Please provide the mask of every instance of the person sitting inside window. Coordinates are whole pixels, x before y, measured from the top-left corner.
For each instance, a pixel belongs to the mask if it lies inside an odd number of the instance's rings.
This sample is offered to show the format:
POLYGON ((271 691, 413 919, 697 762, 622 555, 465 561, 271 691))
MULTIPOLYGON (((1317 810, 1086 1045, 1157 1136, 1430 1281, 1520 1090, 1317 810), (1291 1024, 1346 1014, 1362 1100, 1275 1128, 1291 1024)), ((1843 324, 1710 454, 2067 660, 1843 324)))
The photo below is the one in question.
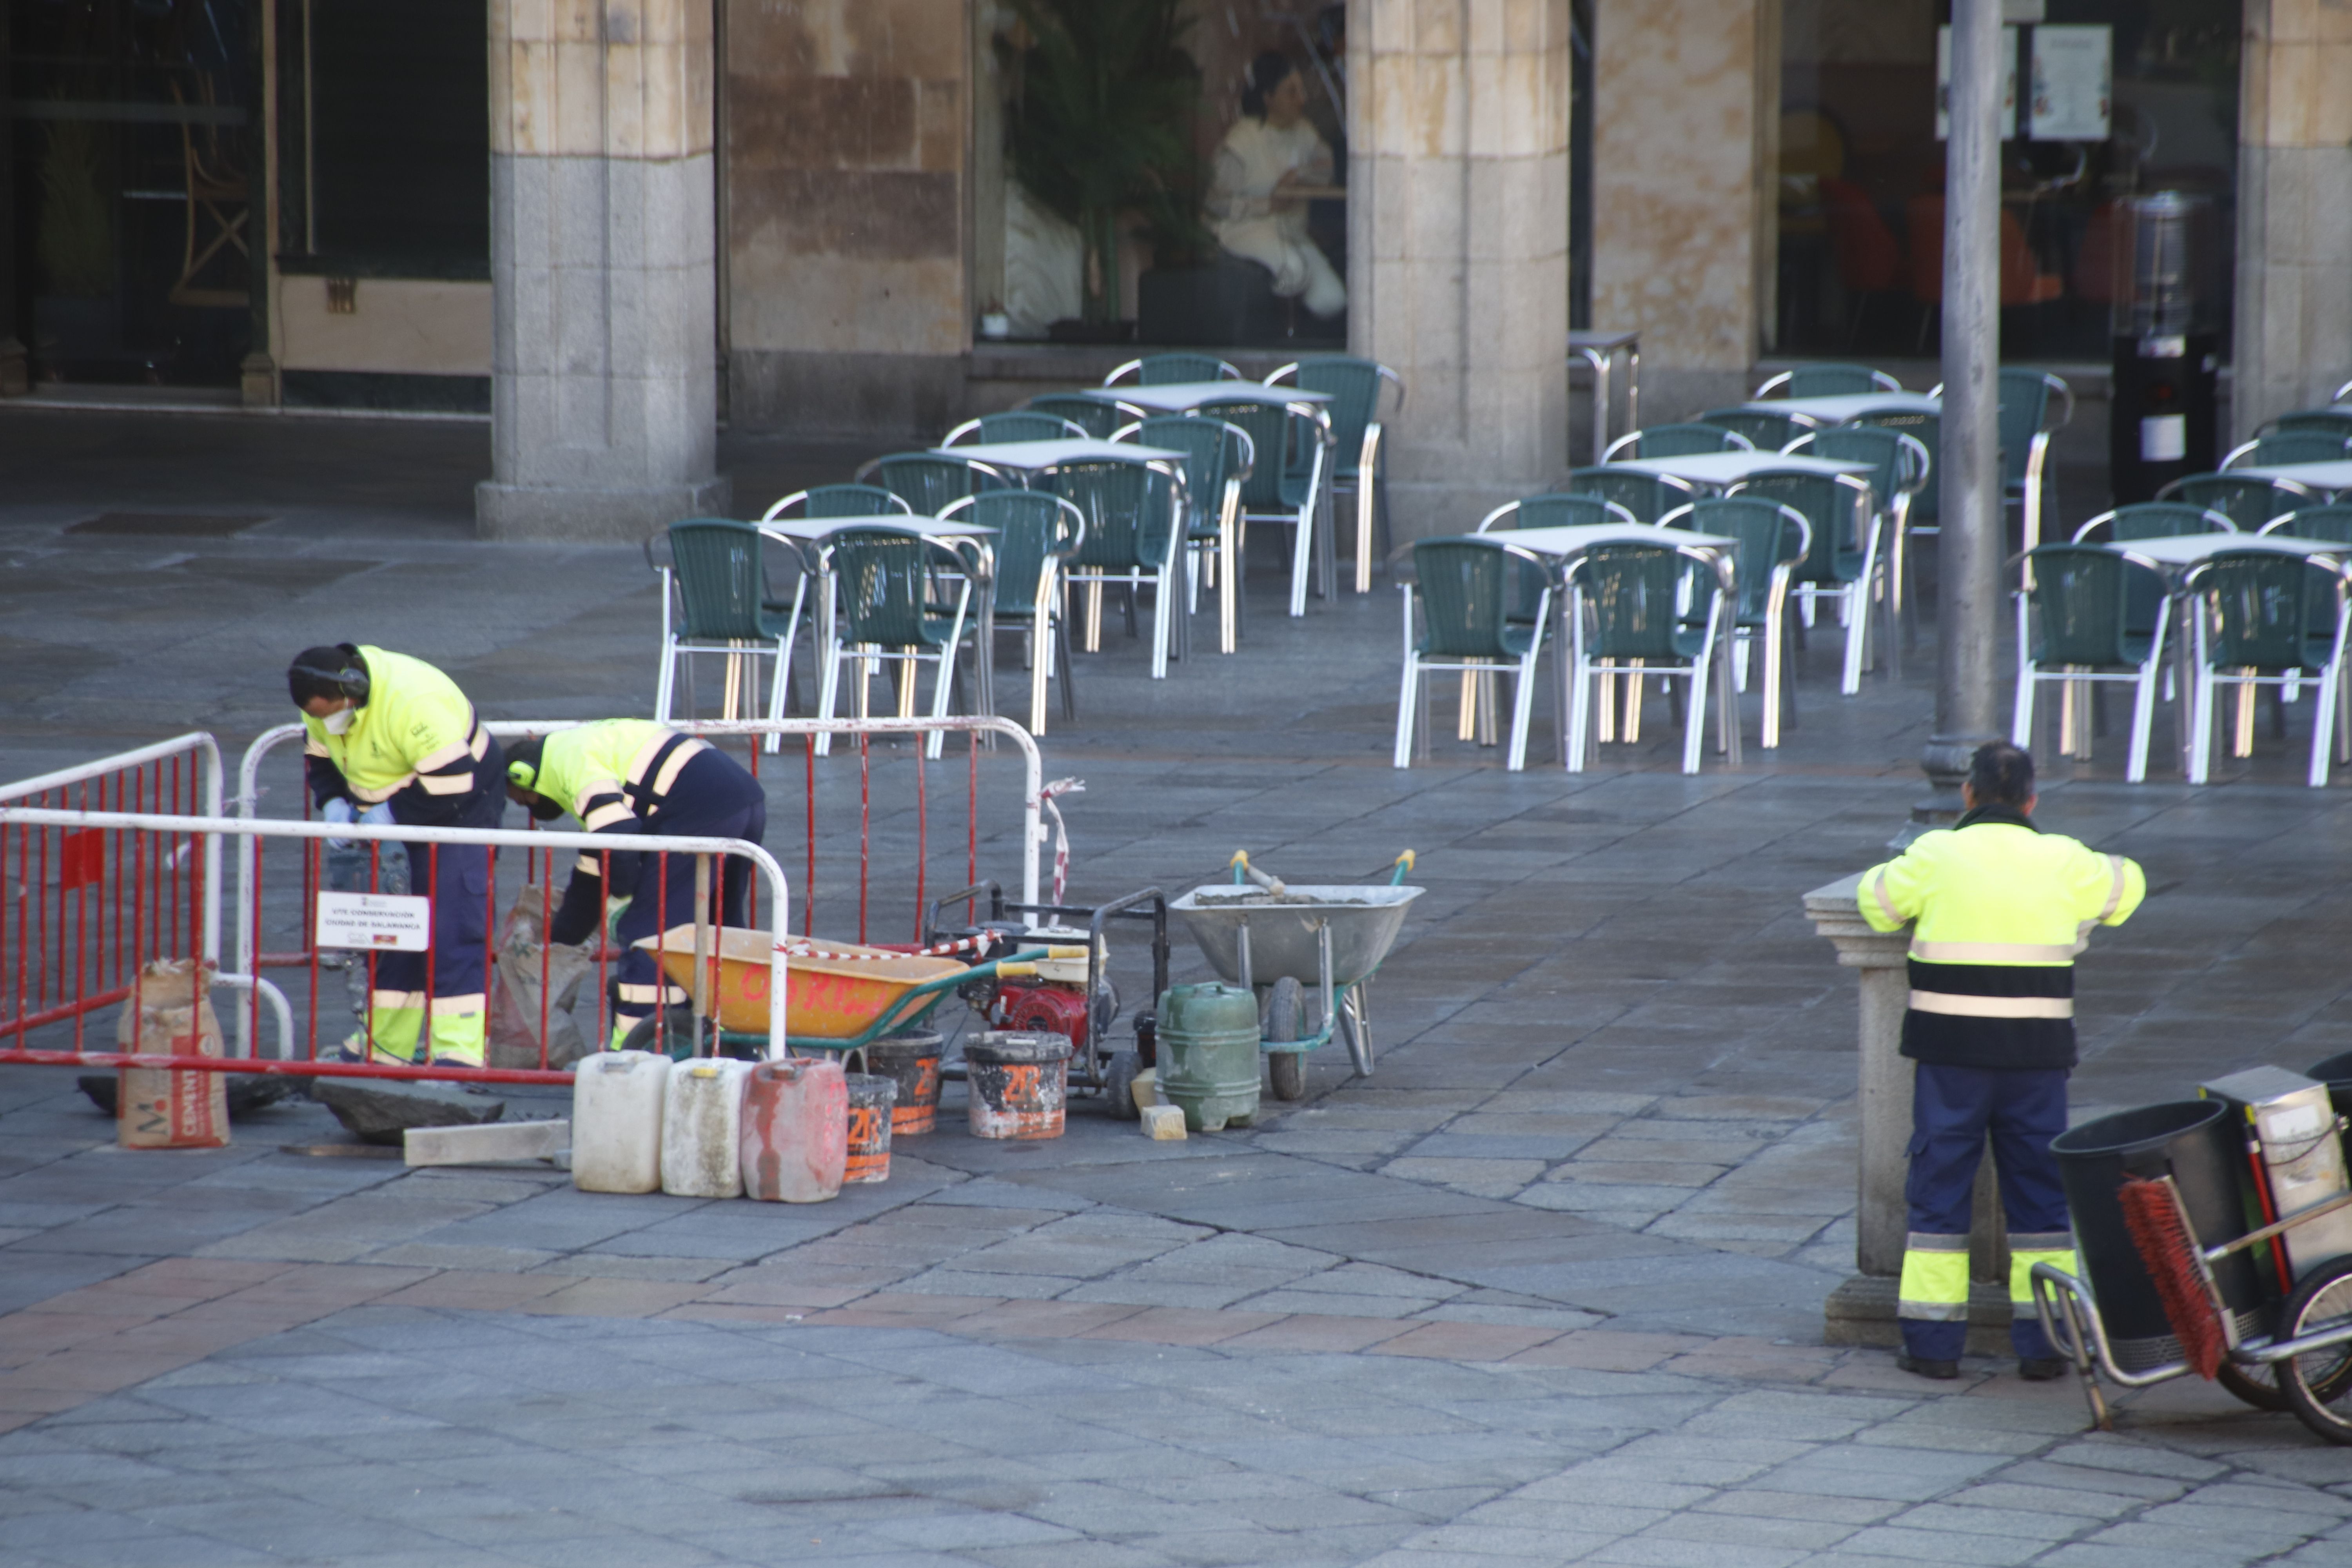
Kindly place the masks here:
POLYGON ((1346 285, 1307 233, 1306 195, 1287 194, 1301 187, 1329 186, 1333 177, 1333 153, 1306 114, 1307 87, 1296 66, 1279 51, 1259 54, 1248 71, 1242 100, 1243 112, 1219 145, 1206 205, 1212 228, 1225 251, 1265 267, 1273 275, 1272 290, 1279 298, 1297 299, 1316 317, 1331 318, 1346 309, 1346 285))

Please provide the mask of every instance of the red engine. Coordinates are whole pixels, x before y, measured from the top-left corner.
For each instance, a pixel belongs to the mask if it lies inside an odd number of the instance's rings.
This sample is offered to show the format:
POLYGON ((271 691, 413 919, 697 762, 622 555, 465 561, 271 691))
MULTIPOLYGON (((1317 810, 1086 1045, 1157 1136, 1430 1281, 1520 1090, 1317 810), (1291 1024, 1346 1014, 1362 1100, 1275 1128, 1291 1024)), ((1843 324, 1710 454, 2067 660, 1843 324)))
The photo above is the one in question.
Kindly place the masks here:
POLYGON ((1088 1013, 1086 1000, 1079 991, 1055 983, 1014 980, 1001 984, 993 1010, 995 1026, 1007 1030, 1059 1033, 1068 1037, 1076 1047, 1084 1048, 1087 1038, 1088 1013))

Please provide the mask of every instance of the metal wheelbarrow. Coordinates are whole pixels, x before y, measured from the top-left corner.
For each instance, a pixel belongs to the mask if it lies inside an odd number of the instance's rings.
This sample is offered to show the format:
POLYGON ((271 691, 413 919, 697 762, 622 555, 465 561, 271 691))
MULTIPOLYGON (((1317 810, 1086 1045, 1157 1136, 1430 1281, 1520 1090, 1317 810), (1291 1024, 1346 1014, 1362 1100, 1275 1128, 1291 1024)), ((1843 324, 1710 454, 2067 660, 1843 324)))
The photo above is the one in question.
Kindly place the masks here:
MULTIPOLYGON (((847 1053, 921 1021, 950 992, 971 980, 1035 975, 1038 960, 1087 957, 1087 948, 1037 946, 976 966, 950 957, 909 953, 856 944, 804 940, 787 949, 786 1034, 794 1052, 847 1053)), ((697 927, 689 921, 634 944, 653 953, 667 980, 698 999, 691 1006, 665 1008, 633 1029, 624 1047, 694 1055, 704 1034, 695 1018, 715 1018, 720 1052, 758 1058, 765 1051, 772 998, 770 931, 704 926, 699 952, 711 972, 698 989, 697 927)))
POLYGON ((1289 885, 1250 866, 1245 851, 1234 854, 1231 884, 1197 887, 1172 902, 1209 963, 1225 982, 1257 990, 1268 1010, 1262 1047, 1267 1055, 1270 1087, 1277 1099, 1295 1101, 1304 1094, 1303 1055, 1341 1036, 1359 1076, 1371 1076, 1374 1054, 1364 986, 1391 949, 1412 902, 1425 889, 1402 884, 1415 860, 1411 849, 1397 857, 1387 885, 1289 885), (1319 1029, 1306 1029, 1305 986, 1314 984, 1320 1000, 1319 1029))

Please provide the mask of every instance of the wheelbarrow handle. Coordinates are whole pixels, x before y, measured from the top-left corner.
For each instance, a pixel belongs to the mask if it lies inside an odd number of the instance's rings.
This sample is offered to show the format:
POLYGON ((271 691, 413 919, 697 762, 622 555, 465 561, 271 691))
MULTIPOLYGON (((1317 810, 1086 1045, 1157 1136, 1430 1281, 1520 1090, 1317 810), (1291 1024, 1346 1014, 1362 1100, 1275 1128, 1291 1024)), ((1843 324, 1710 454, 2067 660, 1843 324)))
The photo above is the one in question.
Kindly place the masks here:
POLYGON ((1416 858, 1414 850, 1407 847, 1396 859, 1390 879, 1390 885, 1393 887, 1402 885, 1404 878, 1412 870, 1416 858))
POLYGON ((1281 879, 1274 878, 1251 865, 1246 850, 1236 850, 1231 861, 1234 883, 1238 886, 1244 879, 1278 898, 1284 895, 1286 886, 1281 879))
MULTIPOLYGON (((824 1048, 843 1049, 861 1047, 923 1010, 929 999, 941 992, 976 981, 1008 975, 1034 975, 1036 961, 1052 953, 1051 948, 1031 948, 999 960, 969 967, 910 986, 866 1029, 845 1042, 825 1041, 824 1048)), ((1086 950, 1076 949, 1071 955, 1082 955, 1086 950)))

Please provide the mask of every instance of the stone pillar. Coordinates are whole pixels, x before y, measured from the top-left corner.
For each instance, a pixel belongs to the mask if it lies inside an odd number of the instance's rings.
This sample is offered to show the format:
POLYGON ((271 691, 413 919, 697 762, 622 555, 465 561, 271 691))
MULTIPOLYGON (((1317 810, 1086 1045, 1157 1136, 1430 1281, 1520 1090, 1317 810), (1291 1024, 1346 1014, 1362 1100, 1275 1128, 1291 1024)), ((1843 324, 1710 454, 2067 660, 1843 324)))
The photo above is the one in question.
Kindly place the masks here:
POLYGON ((1490 504, 1544 488, 1566 468, 1570 11, 1569 0, 1358 0, 1349 15, 1349 313, 1351 351, 1392 367, 1405 382, 1410 400, 1389 429, 1395 540, 1466 531, 1490 504))
POLYGON ((1747 397, 1760 341, 1770 321, 1777 213, 1780 9, 1777 0, 1594 0, 1594 227, 1592 324, 1596 330, 1637 330, 1643 334, 1642 412, 1644 424, 1668 423, 1747 397))
MULTIPOLYGON (((1858 970, 1859 1005, 1857 1073, 1860 1105, 1856 1273, 1832 1292, 1824 1310, 1827 1343, 1890 1346, 1899 1343, 1895 1293, 1908 1230, 1905 1193, 1912 1111, 1913 1066, 1899 1054, 1902 1018, 1906 1006, 1908 928, 1891 933, 1876 931, 1862 919, 1856 902, 1859 876, 1849 876, 1805 894, 1804 909, 1819 933, 1834 943, 1840 965, 1858 970)), ((1972 1354, 2002 1354, 2010 1352, 2006 1233, 1989 1152, 1976 1185, 1970 1243, 1972 1281, 1968 1348, 1972 1354)))
POLYGON ((2233 440, 2249 439, 2261 424, 2284 411, 2320 405, 2352 374, 2352 6, 2342 0, 2245 0, 2241 103, 2237 290, 2232 403, 2233 440))
POLYGON ((491 0, 490 25, 494 477, 478 487, 478 525, 487 538, 640 540, 677 518, 720 510, 729 503, 729 485, 716 471, 711 13, 705 0, 491 0))
MULTIPOLYGON (((27 355, 23 335, 29 335, 29 322, 21 336, 15 312, 17 296, 16 270, 16 240, 15 226, 17 206, 13 191, 16 164, 13 142, 16 123, 8 72, 0 71, 0 397, 25 395, 29 390, 27 355)), ((8 7, 0 7, 0 61, 12 58, 9 43, 10 25, 8 7)))

